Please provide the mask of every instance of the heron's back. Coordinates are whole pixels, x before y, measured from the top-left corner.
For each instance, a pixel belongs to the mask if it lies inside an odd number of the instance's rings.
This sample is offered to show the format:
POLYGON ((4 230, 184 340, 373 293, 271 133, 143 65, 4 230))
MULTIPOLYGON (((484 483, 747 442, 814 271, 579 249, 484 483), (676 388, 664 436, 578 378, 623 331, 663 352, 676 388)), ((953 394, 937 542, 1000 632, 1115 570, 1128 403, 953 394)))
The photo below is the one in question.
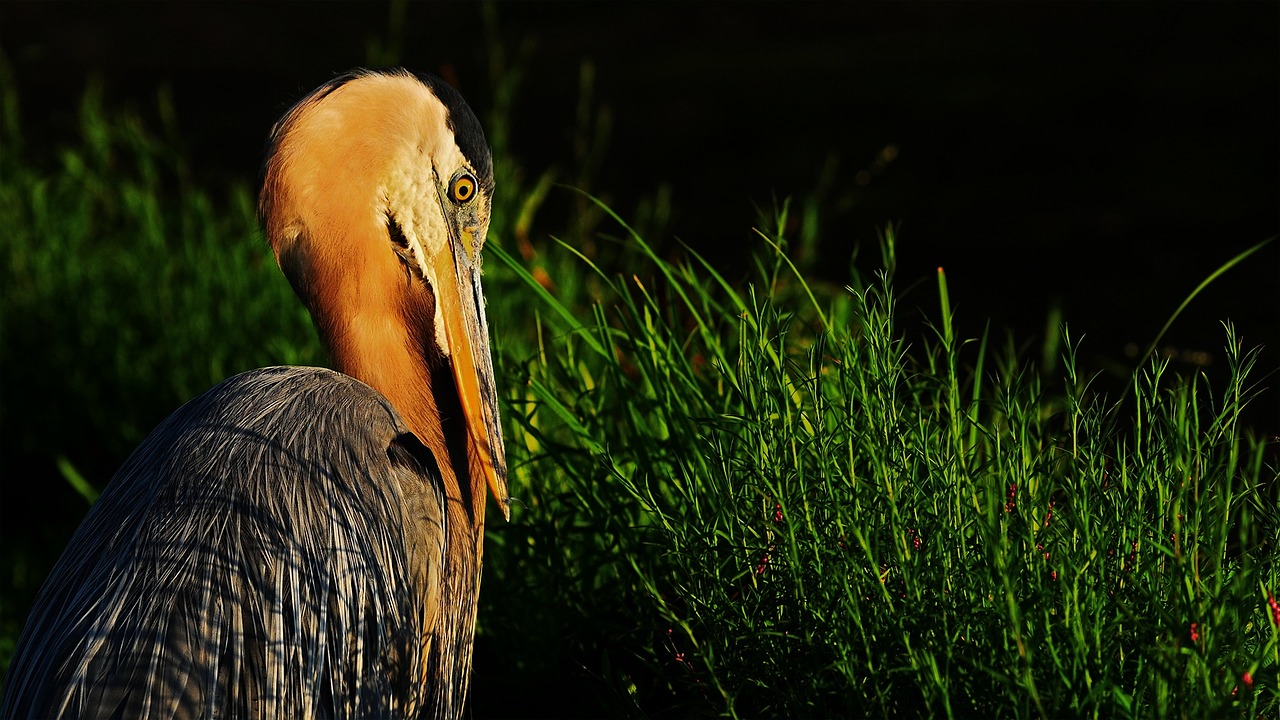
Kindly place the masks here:
POLYGON ((10 717, 90 716, 95 717, 379 717, 408 714, 420 706, 432 624, 445 540, 443 502, 435 462, 382 396, 352 378, 321 368, 261 369, 233 377, 188 403, 163 422, 126 461, 82 524, 40 592, 7 675, 1 716, 10 717))

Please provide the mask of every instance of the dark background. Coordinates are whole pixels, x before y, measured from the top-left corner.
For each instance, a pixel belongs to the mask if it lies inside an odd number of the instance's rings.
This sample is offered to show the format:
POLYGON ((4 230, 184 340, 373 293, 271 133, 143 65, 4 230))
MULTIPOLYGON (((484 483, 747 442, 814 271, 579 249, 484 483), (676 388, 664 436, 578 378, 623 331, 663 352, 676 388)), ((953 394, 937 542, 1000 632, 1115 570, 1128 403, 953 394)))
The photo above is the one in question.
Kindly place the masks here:
MULTIPOLYGON (((15 70, 27 132, 34 144, 55 145, 74 136, 76 104, 90 76, 104 80, 109 100, 152 109, 157 87, 171 88, 184 141, 198 171, 211 182, 256 175, 266 130, 294 99, 334 74, 365 63, 371 43, 398 44, 404 65, 453 78, 483 119, 491 105, 488 59, 492 41, 525 73, 516 104, 512 149, 533 175, 550 165, 572 168, 580 63, 590 59, 595 69, 593 104, 610 112, 613 132, 592 190, 608 197, 625 217, 661 184, 670 188, 675 214, 669 231, 733 272, 758 246, 749 230, 776 198, 821 193, 823 211, 817 270, 842 283, 855 244, 874 270, 876 231, 897 222, 901 241, 898 280, 904 307, 934 309, 933 268, 946 267, 963 332, 976 336, 987 319, 1031 342, 1043 334, 1049 310, 1056 303, 1096 366, 1132 364, 1184 297, 1220 263, 1276 232, 1280 217, 1280 6, 1274 3, 741 3, 499 3, 493 29, 477 4, 407 4, 399 22, 387 3, 4 3, 0 8, 0 42, 15 70), (886 146, 897 153, 891 163, 877 162, 886 146)), ((1181 354, 1203 350, 1221 368, 1222 319, 1233 319, 1248 345, 1266 344, 1261 366, 1280 367, 1280 244, 1274 243, 1206 291, 1173 326, 1162 344, 1181 354)), ((1268 433, 1280 432, 1280 403, 1272 392, 1249 417, 1268 433)))

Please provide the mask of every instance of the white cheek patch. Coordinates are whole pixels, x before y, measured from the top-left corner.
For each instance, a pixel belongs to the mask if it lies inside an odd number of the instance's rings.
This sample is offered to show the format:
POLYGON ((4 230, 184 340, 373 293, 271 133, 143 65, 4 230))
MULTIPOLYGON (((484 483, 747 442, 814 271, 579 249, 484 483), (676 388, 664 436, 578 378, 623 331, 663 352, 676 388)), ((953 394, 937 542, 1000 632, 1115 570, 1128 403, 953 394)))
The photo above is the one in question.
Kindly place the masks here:
MULTIPOLYGON (((435 292, 436 300, 433 322, 437 345, 446 356, 449 352, 439 294, 441 278, 437 277, 436 264, 429 260, 450 252, 450 232, 441 209, 441 200, 431 168, 429 156, 411 152, 397 154, 400 163, 391 167, 387 183, 381 194, 386 200, 386 212, 399 226, 404 236, 405 246, 397 249, 435 292)), ((444 278, 444 282, 456 282, 455 278, 444 278)))
POLYGON ((387 210, 399 223, 411 245, 426 253, 419 256, 420 261, 446 250, 448 246, 448 230, 440 209, 441 200, 430 165, 430 157, 413 153, 403 153, 398 155, 400 162, 389 169, 389 175, 382 193, 387 203, 387 210))

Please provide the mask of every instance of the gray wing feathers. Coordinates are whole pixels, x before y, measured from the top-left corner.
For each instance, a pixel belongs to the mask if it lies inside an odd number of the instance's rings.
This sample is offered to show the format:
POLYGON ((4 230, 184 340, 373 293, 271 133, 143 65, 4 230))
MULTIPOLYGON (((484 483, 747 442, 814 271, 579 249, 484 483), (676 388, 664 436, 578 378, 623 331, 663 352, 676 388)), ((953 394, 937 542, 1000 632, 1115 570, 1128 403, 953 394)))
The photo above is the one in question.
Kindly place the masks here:
POLYGON ((233 377, 173 413, 129 458, 82 524, 39 595, 7 677, 2 716, 125 717, 376 717, 413 715, 428 690, 419 685, 428 656, 445 545, 443 499, 435 461, 381 395, 349 377, 317 368, 268 368, 233 377))

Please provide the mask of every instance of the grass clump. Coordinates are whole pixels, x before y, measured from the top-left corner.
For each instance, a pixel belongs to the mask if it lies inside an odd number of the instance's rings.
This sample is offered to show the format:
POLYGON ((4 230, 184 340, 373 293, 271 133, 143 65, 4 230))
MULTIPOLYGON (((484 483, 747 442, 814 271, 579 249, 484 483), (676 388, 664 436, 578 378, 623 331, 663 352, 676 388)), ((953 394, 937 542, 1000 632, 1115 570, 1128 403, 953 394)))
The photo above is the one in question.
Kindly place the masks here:
MULTIPOLYGON (((1270 599, 1277 590, 1277 482, 1267 443, 1238 426, 1256 356, 1224 325, 1231 380, 1215 391, 1200 377, 1176 377, 1158 360, 1135 372, 1129 397, 1109 401, 1093 392, 1075 358, 1078 345, 1062 327, 1064 378, 1056 382, 1007 349, 954 337, 944 276, 940 270, 941 319, 921 345, 910 347, 895 315, 891 273, 821 299, 789 265, 777 236, 752 285, 731 285, 691 252, 686 263, 667 264, 632 233, 623 241, 650 253, 646 277, 599 274, 608 291, 577 321, 571 303, 542 290, 537 352, 524 358, 504 356, 513 472, 514 526, 493 530, 485 602, 499 601, 482 615, 486 633, 508 639, 522 632, 580 692, 582 676, 593 678, 611 710, 645 715, 1046 717, 1266 715, 1277 710, 1277 622, 1270 599), (537 599, 512 615, 509 597, 537 599)), ((894 236, 884 235, 886 267, 892 269, 894 236)), ((558 671, 535 665, 539 685, 558 671)), ((516 272, 520 263, 498 251, 498 259, 516 272)))

